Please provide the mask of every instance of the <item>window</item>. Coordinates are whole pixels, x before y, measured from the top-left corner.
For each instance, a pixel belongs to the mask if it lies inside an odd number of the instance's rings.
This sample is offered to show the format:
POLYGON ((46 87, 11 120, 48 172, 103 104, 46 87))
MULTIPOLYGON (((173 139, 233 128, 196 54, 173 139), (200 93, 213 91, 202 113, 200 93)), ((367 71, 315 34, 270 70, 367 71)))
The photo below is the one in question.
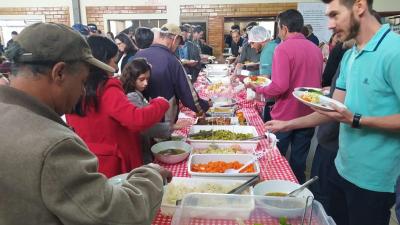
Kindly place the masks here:
POLYGON ((6 45, 6 44, 11 38, 11 31, 15 31, 19 33, 27 26, 31 24, 44 21, 44 16, 38 16, 40 17, 34 16, 29 17, 25 16, 0 16, 0 44, 6 45))
POLYGON ((124 30, 128 28, 133 28, 133 30, 137 28, 138 27, 147 27, 151 28, 156 27, 160 27, 164 24, 167 23, 167 19, 127 19, 125 20, 108 20, 108 30, 114 33, 115 34, 117 34, 124 30))

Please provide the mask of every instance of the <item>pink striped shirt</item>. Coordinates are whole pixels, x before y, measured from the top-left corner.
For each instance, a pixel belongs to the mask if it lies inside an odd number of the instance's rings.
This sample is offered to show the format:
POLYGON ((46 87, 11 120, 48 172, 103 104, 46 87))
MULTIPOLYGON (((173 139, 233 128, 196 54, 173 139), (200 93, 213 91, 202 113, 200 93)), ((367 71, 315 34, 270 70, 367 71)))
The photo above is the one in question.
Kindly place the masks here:
POLYGON ((321 50, 313 43, 305 38, 304 35, 298 33, 294 33, 276 47, 273 58, 272 69, 272 83, 266 87, 258 87, 255 92, 263 94, 267 98, 274 98, 276 102, 271 112, 271 118, 278 120, 289 120, 310 114, 314 111, 294 98, 292 94, 295 87, 321 87, 321 77, 323 65, 323 58, 321 50))

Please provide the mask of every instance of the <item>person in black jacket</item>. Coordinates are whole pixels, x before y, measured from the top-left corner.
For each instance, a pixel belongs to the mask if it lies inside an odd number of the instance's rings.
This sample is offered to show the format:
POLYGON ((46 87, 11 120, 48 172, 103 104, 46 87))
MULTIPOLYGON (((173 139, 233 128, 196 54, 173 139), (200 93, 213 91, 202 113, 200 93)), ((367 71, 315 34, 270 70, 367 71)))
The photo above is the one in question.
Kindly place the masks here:
POLYGON ((118 47, 119 53, 118 67, 119 69, 118 74, 121 74, 125 66, 129 60, 129 59, 133 60, 133 56, 137 53, 137 48, 133 42, 133 41, 129 36, 122 32, 115 37, 115 43, 118 47))

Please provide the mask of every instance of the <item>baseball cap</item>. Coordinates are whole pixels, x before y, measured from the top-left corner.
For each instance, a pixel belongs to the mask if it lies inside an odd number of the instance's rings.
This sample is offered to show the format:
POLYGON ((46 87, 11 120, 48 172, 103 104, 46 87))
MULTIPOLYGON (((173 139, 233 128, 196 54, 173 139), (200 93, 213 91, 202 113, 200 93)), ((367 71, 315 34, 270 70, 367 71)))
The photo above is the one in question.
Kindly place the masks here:
POLYGON ((90 32, 95 33, 97 31, 97 27, 96 24, 87 24, 88 29, 89 27, 90 32))
POLYGON ((263 42, 271 38, 271 32, 265 28, 261 26, 254 26, 248 33, 248 41, 249 43, 254 42, 263 42))
POLYGON ((160 31, 162 32, 171 34, 181 36, 181 29, 176 24, 170 23, 166 23, 168 24, 165 24, 161 27, 160 31))
POLYGON ((72 29, 76 31, 85 36, 89 35, 89 33, 90 31, 88 27, 82 24, 74 24, 72 27, 72 29))
POLYGON ((94 57, 88 44, 82 36, 66 25, 53 23, 35 23, 23 29, 21 33, 17 37, 15 42, 6 52, 6 57, 14 62, 21 63, 30 63, 72 61, 83 61, 109 72, 115 72, 115 69, 99 60, 94 57))

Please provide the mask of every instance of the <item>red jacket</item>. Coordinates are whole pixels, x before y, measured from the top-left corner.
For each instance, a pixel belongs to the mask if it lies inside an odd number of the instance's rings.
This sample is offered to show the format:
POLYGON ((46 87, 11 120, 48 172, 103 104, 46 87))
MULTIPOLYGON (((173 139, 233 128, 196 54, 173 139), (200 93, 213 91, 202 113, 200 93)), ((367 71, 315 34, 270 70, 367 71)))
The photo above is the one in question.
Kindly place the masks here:
POLYGON ((142 108, 138 108, 130 102, 124 93, 119 79, 111 78, 106 83, 102 92, 98 93, 99 103, 99 108, 96 113, 93 106, 86 111, 86 116, 82 117, 74 114, 66 115, 67 123, 74 128, 75 132, 83 139, 93 153, 98 157, 99 163, 99 171, 109 177, 128 172, 137 167, 142 165, 142 156, 140 144, 139 132, 145 130, 161 120, 169 107, 168 102, 161 99, 153 99, 148 106, 142 108))

